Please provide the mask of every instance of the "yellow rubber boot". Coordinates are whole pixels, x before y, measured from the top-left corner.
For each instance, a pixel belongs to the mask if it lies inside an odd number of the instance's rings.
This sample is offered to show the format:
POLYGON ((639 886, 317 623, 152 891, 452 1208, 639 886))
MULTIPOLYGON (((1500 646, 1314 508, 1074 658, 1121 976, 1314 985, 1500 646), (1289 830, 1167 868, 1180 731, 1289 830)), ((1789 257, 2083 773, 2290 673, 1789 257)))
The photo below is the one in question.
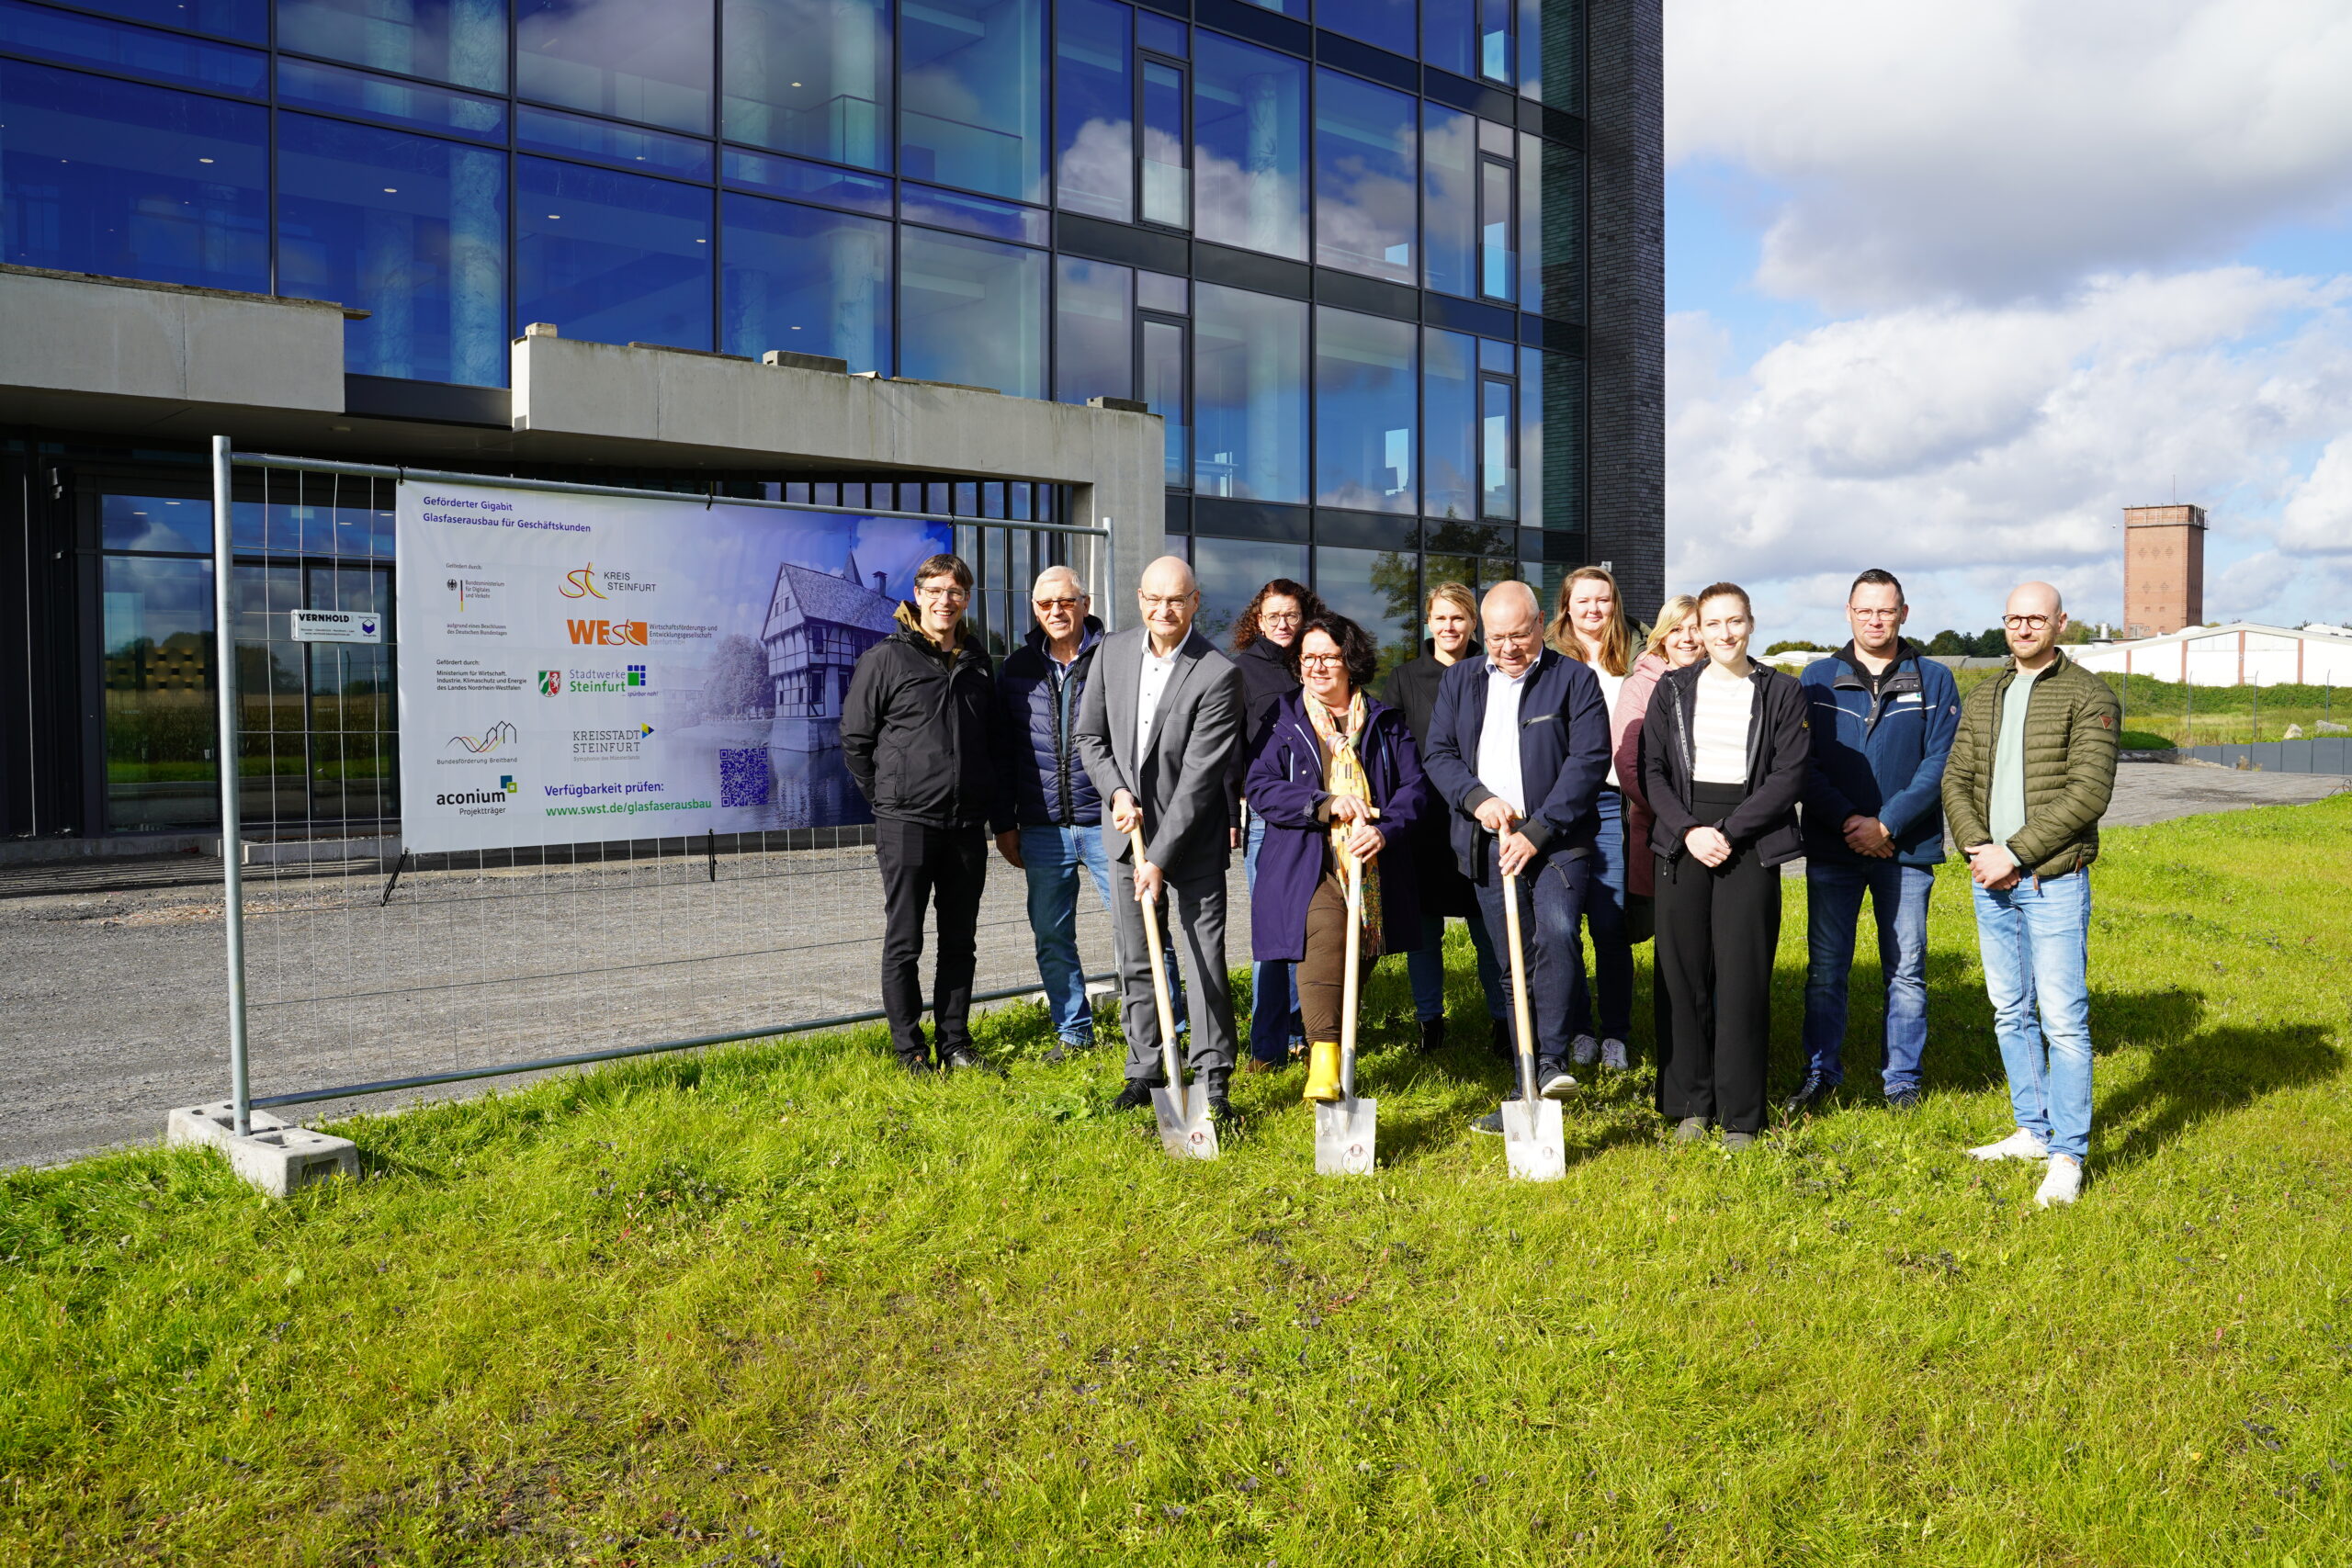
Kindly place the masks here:
POLYGON ((1306 1102, 1333 1102, 1341 1098, 1339 1070, 1340 1050, 1337 1042, 1313 1042, 1310 1046, 1309 1068, 1303 1098, 1306 1102))

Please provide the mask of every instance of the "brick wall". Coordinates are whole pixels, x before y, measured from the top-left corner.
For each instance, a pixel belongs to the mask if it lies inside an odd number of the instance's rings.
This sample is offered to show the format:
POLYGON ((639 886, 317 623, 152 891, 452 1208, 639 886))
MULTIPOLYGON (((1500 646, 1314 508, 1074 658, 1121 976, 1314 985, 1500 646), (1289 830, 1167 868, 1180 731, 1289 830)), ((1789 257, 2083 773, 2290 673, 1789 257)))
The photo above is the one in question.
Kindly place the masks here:
POLYGON ((2203 545, 2207 524, 2204 509, 2192 504, 2126 507, 2123 625, 2126 637, 2161 636, 2203 622, 2203 545))
POLYGON ((1645 622, 1664 598, 1664 353, 1662 0, 1588 0, 1590 221, 1589 347, 1589 512, 1592 557, 1612 561, 1632 615, 1645 622))

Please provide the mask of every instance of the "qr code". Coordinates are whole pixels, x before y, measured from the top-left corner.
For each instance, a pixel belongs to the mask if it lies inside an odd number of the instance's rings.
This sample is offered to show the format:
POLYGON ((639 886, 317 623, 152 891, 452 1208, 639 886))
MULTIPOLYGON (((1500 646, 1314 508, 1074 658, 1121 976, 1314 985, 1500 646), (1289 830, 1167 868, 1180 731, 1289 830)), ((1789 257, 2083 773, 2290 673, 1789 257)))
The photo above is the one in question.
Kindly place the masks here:
POLYGON ((721 807, 741 807, 768 805, 770 798, 771 780, 768 750, 764 746, 745 748, 720 748, 718 752, 721 807))

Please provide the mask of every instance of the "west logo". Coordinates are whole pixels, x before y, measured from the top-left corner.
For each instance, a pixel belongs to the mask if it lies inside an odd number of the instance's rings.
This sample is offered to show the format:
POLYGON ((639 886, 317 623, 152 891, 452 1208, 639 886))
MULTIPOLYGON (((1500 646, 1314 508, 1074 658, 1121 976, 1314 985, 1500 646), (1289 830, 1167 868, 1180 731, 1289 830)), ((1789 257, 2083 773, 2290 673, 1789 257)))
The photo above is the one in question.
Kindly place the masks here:
POLYGON ((591 597, 602 600, 608 596, 596 585, 594 570, 592 563, 586 567, 568 573, 563 586, 560 591, 565 597, 574 599, 591 597))
POLYGON ((571 643, 575 645, 616 646, 649 646, 648 623, 641 621, 620 621, 568 619, 566 623, 571 643))

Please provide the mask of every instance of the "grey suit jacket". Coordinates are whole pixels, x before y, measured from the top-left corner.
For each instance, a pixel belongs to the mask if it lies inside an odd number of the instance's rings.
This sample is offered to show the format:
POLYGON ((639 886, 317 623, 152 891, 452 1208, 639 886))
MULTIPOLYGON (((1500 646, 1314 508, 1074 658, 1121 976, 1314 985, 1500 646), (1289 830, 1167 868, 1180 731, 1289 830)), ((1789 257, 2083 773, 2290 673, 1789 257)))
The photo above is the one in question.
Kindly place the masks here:
POLYGON ((1130 845, 1109 829, 1109 805, 1116 790, 1127 790, 1143 808, 1147 859, 1172 876, 1193 876, 1223 870, 1229 859, 1230 785, 1242 730, 1242 681, 1238 667, 1195 630, 1188 636, 1159 702, 1147 755, 1136 757, 1135 740, 1139 682, 1148 631, 1139 627, 1111 634, 1100 644, 1084 690, 1074 739, 1080 756, 1104 803, 1105 842, 1115 860, 1131 860, 1130 845))

